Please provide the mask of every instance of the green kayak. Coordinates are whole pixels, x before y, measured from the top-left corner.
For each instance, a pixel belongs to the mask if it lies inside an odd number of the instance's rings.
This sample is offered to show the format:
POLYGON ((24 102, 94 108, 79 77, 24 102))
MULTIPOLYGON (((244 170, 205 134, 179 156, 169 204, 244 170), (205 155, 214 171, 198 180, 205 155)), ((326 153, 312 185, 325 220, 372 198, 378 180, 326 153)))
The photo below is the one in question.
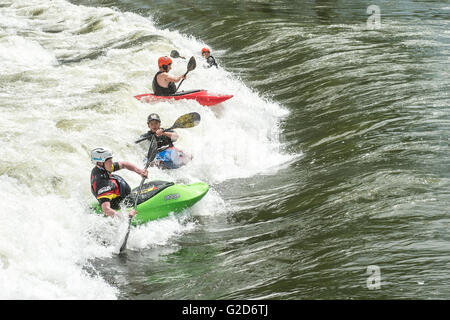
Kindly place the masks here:
MULTIPOLYGON (((186 185, 176 184, 172 182, 160 181, 150 181, 142 186, 142 188, 137 207, 137 213, 132 222, 133 225, 139 225, 154 220, 168 216, 171 212, 178 213, 189 207, 193 206, 197 202, 208 192, 209 187, 206 183, 200 182, 186 185)), ((138 188, 134 188, 124 202, 126 206, 132 208, 136 198, 138 188)), ((96 213, 103 214, 102 210, 98 202, 92 205, 96 213)))

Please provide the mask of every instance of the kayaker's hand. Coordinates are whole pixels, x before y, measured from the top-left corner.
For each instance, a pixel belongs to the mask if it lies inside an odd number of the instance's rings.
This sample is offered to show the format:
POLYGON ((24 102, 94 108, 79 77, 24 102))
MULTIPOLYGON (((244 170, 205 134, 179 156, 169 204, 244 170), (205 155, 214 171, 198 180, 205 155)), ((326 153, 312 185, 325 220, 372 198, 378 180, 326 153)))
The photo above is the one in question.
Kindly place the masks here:
POLYGON ((140 170, 139 174, 143 177, 148 178, 148 170, 146 169, 144 170, 140 170))
POLYGON ((137 214, 137 210, 134 209, 129 212, 129 216, 133 217, 137 214))
POLYGON ((158 129, 155 134, 157 135, 155 136, 159 136, 158 137, 162 135, 163 135, 164 131, 162 129, 158 129))

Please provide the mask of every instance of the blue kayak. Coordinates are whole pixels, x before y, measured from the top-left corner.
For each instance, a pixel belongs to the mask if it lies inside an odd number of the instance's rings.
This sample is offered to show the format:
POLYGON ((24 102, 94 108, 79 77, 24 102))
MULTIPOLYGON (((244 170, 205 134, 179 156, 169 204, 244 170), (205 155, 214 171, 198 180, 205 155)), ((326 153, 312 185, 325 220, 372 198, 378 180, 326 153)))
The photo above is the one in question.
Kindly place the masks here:
POLYGON ((170 147, 160 152, 156 155, 154 162, 153 160, 152 166, 156 166, 162 169, 176 169, 188 163, 192 158, 192 156, 186 154, 181 150, 174 147, 170 147))

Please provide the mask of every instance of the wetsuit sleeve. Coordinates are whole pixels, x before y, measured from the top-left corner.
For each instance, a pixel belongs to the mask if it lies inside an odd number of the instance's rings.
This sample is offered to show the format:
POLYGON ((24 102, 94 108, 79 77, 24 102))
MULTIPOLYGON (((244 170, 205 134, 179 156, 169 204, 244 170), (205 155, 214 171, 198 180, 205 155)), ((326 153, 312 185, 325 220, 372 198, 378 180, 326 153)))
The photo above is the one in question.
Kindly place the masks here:
MULTIPOLYGON (((166 146, 168 146, 172 147, 173 145, 172 140, 168 137, 164 135, 162 135, 156 138, 157 144, 157 148, 160 149, 166 146)), ((172 130, 168 130, 165 132, 175 132, 172 130)), ((165 129, 160 128, 163 130, 165 129)))
MULTIPOLYGON (((172 139, 164 135, 165 136, 161 136, 162 140, 162 145, 168 145, 173 146, 172 139)), ((166 130, 165 132, 174 133, 176 132, 172 129, 168 129, 170 130, 166 130)))
POLYGON ((135 143, 139 143, 146 140, 151 140, 152 134, 150 131, 140 136, 138 140, 135 141, 135 143))

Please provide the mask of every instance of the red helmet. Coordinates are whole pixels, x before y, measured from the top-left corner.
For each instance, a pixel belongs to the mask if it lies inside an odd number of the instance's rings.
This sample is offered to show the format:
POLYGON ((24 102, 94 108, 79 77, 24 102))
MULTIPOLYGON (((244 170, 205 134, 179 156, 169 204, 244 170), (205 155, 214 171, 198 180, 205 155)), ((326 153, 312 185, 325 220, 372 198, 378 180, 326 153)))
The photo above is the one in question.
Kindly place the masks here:
POLYGON ((202 48, 201 53, 204 54, 206 52, 210 53, 210 49, 205 47, 206 48, 202 48))
POLYGON ((159 68, 161 68, 166 65, 172 64, 172 59, 166 56, 162 57, 161 56, 158 60, 158 64, 159 68))

